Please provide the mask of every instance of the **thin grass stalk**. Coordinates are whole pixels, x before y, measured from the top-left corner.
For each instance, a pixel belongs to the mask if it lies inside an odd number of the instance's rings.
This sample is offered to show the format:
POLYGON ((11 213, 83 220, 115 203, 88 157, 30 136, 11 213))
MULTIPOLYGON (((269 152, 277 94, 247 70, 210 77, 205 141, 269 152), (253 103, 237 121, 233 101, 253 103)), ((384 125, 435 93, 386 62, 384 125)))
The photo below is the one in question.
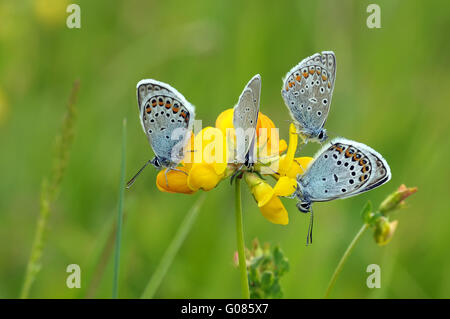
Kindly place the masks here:
POLYGON ((175 236, 167 249, 164 254, 160 262, 152 276, 147 284, 145 289, 140 298, 143 299, 152 299, 171 265, 182 244, 185 240, 197 218, 200 208, 205 200, 206 194, 202 193, 197 200, 193 206, 189 211, 181 224, 175 236))
POLYGON ((125 187, 125 180, 126 158, 126 119, 123 120, 122 139, 122 145, 121 168, 121 173, 119 187, 118 213, 117 225, 116 238, 115 251, 114 266, 113 283, 112 298, 118 298, 119 281, 120 261, 121 238, 122 236, 123 212, 124 195, 125 187))
POLYGON ((40 203, 40 211, 36 225, 35 236, 32 245, 30 256, 27 265, 22 289, 20 294, 20 298, 25 299, 29 297, 31 288, 36 278, 42 267, 41 261, 45 243, 46 234, 48 230, 47 225, 51 210, 51 206, 56 200, 59 193, 61 184, 69 159, 69 155, 73 140, 73 129, 76 117, 76 110, 75 106, 79 88, 79 81, 75 81, 73 85, 71 93, 63 120, 60 134, 56 137, 55 150, 52 172, 50 178, 44 178, 42 183, 40 203))

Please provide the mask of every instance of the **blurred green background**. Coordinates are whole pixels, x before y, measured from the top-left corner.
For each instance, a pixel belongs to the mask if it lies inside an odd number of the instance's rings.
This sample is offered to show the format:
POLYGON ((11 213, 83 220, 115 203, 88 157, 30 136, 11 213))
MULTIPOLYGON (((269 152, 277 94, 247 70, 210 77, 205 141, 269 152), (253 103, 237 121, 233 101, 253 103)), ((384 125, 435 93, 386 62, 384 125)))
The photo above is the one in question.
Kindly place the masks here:
MULTIPOLYGON (((368 1, 136 1, 75 1, 81 8, 81 29, 68 29, 66 8, 70 1, 58 0, 14 1, 0 0, 0 168, 0 298, 15 298, 19 296, 35 230, 42 179, 50 174, 55 136, 59 131, 73 82, 79 78, 81 83, 74 143, 60 195, 52 210, 43 258, 43 265, 29 296, 36 298, 83 298, 88 291, 98 256, 116 218, 120 162, 122 118, 128 118, 127 179, 153 154, 139 123, 135 90, 136 83, 142 78, 153 78, 172 84, 196 106, 196 118, 211 126, 221 111, 234 105, 244 85, 256 72, 262 75, 261 110, 271 118, 280 129, 281 136, 287 139, 289 115, 280 95, 281 79, 290 68, 305 57, 324 50, 333 50, 337 57, 337 80, 327 126, 331 136, 339 135, 368 144, 385 156, 394 175, 388 184, 358 197, 315 205, 316 220, 313 247, 304 247, 309 216, 298 213, 293 200, 283 200, 290 214, 289 226, 273 225, 263 218, 247 188, 243 187, 245 238, 248 246, 256 236, 262 242, 279 243, 290 261, 291 269, 281 280, 286 298, 321 298, 338 260, 361 225, 360 210, 369 198, 376 205, 402 183, 419 187, 419 192, 408 201, 409 207, 395 214, 400 223, 392 242, 384 247, 377 247, 370 233, 365 234, 345 266, 331 296, 343 298, 450 298, 450 230, 450 213, 445 200, 449 190, 450 171, 444 159, 449 158, 450 89, 449 62, 450 4, 442 1, 375 1, 381 8, 381 29, 368 29, 366 25, 368 1), (66 288, 66 265, 79 263, 82 273, 82 289, 66 288), (381 265, 381 289, 369 289, 366 285, 366 266, 373 263, 381 265)), ((208 194, 196 222, 155 296, 159 298, 240 298, 239 273, 231 260, 236 249, 233 189, 226 180, 208 194)), ((185 215, 200 194, 188 195, 160 193, 155 186, 156 171, 148 168, 126 195, 120 279, 120 298, 138 298, 185 215)), ((105 299, 111 296, 113 267, 110 259, 94 296, 105 299)), ((301 155, 313 155, 319 146, 314 143, 304 148, 301 155)))

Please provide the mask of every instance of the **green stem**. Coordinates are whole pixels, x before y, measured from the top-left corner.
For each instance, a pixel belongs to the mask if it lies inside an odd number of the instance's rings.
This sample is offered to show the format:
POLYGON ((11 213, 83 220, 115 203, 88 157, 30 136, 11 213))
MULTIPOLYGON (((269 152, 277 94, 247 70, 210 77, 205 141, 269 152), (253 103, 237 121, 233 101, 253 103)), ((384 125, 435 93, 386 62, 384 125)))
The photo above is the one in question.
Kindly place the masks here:
POLYGON ((141 296, 141 299, 151 299, 154 295, 159 286, 173 261, 178 251, 191 229, 198 215, 199 210, 202 205, 206 195, 204 192, 197 200, 194 205, 187 214, 179 228, 177 232, 152 276, 149 281, 144 291, 141 296))
POLYGON ((240 275, 241 279, 241 283, 242 299, 250 299, 249 292, 248 279, 246 262, 245 257, 244 238, 242 216, 241 194, 240 185, 240 178, 236 178, 235 185, 235 205, 236 227, 237 243, 239 263, 240 275))
POLYGON ((369 226, 368 224, 364 224, 353 239, 352 241, 341 258, 336 268, 330 281, 327 289, 325 294, 325 298, 329 298, 332 288, 333 288, 338 277, 341 272, 344 265, 347 259, 351 253, 356 244, 359 240, 363 234, 368 228, 369 226))
POLYGON ((123 214, 123 208, 125 184, 126 153, 126 119, 123 120, 122 141, 122 151, 121 168, 121 172, 119 190, 118 213, 117 229, 116 236, 115 254, 114 265, 114 270, 113 285, 112 298, 118 298, 118 286, 119 276, 120 258, 121 236, 122 232, 123 214))

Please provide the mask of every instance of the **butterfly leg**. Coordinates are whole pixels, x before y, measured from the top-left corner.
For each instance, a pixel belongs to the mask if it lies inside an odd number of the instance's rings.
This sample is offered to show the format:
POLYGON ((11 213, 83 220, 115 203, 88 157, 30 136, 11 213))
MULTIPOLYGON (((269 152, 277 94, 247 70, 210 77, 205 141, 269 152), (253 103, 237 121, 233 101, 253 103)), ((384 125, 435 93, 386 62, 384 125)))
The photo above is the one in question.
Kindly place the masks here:
POLYGON ((308 246, 312 244, 312 236, 313 230, 314 216, 313 211, 311 206, 310 217, 310 221, 308 229, 306 245, 308 246))
POLYGON ((169 187, 168 180, 168 176, 167 175, 170 170, 171 169, 165 169, 164 176, 165 174, 166 186, 169 187))
POLYGON ((166 183, 167 187, 169 187, 168 183, 168 179, 167 175, 169 171, 177 171, 183 173, 188 176, 189 174, 186 172, 182 170, 175 168, 167 168, 165 171, 165 175, 166 183))

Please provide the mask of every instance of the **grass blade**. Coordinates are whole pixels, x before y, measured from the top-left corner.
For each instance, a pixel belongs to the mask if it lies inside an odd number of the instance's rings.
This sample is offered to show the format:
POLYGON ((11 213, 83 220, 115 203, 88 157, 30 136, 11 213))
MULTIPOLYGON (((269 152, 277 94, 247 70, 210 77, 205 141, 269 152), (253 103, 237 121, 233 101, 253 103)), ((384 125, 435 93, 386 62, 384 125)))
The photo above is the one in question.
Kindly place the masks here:
POLYGON ((154 273, 148 283, 142 295, 141 294, 141 299, 151 299, 154 295, 159 286, 173 261, 178 251, 191 229, 198 215, 199 210, 203 203, 206 196, 204 192, 200 196, 187 214, 179 228, 176 234, 162 258, 154 273))
POLYGON ((126 157, 126 119, 123 120, 122 143, 121 172, 119 190, 118 213, 117 229, 116 236, 115 254, 114 263, 114 270, 113 285, 112 298, 118 298, 118 288, 120 261, 120 256, 121 238, 122 232, 123 212, 123 208, 125 185, 125 179, 126 157))

